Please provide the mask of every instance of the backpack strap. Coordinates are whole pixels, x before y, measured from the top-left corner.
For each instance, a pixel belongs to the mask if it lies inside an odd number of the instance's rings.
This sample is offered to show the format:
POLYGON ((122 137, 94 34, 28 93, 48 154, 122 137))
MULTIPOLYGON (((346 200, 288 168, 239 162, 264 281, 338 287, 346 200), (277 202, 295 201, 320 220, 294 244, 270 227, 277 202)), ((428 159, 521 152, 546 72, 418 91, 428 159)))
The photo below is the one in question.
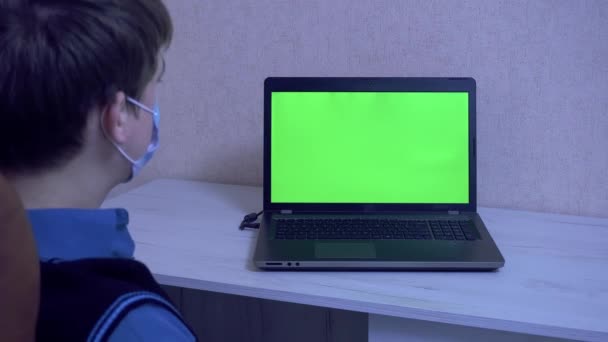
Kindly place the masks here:
MULTIPOLYGON (((112 333, 125 316, 130 312, 139 307, 146 304, 154 304, 164 308, 176 316, 183 322, 181 315, 166 299, 154 293, 145 291, 126 293, 118 298, 105 312, 96 323, 89 336, 87 341, 92 342, 98 342, 107 340, 112 333)), ((186 327, 188 326, 184 323, 186 327)))

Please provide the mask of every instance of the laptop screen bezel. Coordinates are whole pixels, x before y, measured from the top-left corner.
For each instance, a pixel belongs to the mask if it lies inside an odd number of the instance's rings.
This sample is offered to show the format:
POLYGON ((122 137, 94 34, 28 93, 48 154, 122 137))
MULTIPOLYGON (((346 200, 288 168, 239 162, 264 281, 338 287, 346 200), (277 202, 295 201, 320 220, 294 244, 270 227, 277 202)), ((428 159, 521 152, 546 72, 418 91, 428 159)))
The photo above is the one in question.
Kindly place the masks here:
POLYGON ((264 185, 263 198, 265 211, 275 211, 290 210, 294 212, 419 212, 430 211, 434 212, 451 211, 473 212, 477 210, 476 193, 476 83, 473 78, 426 78, 340 77, 268 77, 264 83, 264 159, 263 163, 264 185), (271 196, 271 116, 271 96, 273 92, 467 92, 469 101, 469 203, 459 203, 404 203, 400 204, 390 203, 271 203, 271 196))

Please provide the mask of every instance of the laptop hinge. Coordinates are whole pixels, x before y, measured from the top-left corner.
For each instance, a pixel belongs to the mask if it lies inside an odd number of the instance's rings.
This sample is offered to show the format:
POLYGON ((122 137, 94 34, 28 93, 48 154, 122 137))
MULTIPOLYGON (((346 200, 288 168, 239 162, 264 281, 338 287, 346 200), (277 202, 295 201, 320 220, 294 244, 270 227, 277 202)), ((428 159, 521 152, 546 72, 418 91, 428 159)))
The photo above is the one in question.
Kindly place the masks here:
POLYGON ((457 210, 449 210, 448 213, 450 215, 458 215, 461 213, 457 210))
POLYGON ((280 210, 280 214, 292 214, 293 212, 293 210, 280 210))

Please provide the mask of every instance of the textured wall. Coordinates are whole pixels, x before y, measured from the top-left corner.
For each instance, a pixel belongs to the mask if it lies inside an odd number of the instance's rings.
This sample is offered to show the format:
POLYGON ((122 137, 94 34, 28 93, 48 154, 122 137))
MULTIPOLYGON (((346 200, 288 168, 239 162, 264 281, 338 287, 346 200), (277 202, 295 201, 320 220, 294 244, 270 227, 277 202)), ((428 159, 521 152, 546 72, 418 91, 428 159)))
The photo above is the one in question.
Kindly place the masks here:
POLYGON ((157 177, 176 177, 245 184, 262 184, 262 82, 268 76, 474 76, 478 84, 478 193, 480 205, 608 217, 608 1, 548 1, 354 0, 310 0, 290 1, 268 0, 167 0, 176 28, 174 43, 167 55, 168 69, 160 94, 162 111, 161 146, 157 156, 135 184, 157 177))

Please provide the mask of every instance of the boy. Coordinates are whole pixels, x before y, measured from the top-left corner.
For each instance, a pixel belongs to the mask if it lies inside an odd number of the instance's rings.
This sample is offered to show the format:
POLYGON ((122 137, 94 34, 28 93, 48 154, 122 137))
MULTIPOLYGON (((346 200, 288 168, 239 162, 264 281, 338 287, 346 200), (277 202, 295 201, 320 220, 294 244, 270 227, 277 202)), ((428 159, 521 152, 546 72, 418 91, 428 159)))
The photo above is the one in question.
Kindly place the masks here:
POLYGON ((100 205, 113 187, 134 177, 150 159, 158 146, 159 109, 155 90, 164 70, 163 53, 172 39, 172 24, 167 10, 160 0, 4 0, 0 6, 0 171, 17 191, 28 211, 41 262, 41 294, 37 333, 38 339, 59 340, 156 340, 189 341, 195 338, 145 267, 133 260, 134 244, 127 230, 128 214, 124 209, 100 210, 100 205))

